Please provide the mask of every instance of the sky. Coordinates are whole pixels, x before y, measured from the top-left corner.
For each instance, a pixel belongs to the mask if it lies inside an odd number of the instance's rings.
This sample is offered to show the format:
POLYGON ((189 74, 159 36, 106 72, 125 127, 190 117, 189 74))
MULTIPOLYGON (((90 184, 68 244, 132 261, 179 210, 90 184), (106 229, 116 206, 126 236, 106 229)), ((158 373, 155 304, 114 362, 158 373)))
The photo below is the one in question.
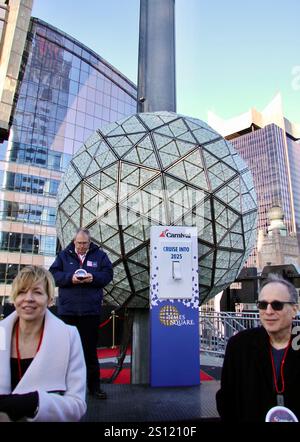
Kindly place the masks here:
MULTIPOLYGON (((176 60, 177 112, 186 115, 207 121, 207 114, 209 110, 224 118, 231 118, 252 108, 262 111, 279 91, 282 95, 285 117, 296 123, 300 123, 300 0, 176 0, 176 60)), ((77 39, 100 55, 136 84, 137 80, 139 9, 139 0, 39 0, 34 0, 32 15, 49 23, 77 39)))

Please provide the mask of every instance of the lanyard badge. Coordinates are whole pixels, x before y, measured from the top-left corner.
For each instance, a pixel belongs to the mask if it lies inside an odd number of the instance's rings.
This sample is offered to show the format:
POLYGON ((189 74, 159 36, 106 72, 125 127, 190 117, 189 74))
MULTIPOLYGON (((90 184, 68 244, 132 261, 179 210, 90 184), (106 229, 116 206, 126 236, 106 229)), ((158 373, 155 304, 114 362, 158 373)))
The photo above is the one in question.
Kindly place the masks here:
POLYGON ((285 388, 284 374, 284 370, 283 370, 287 354, 288 351, 291 345, 291 340, 285 350, 280 366, 280 375, 279 379, 281 382, 281 389, 279 389, 277 379, 274 360, 271 345, 270 346, 270 355, 272 364, 273 382, 276 392, 276 396, 277 406, 271 408, 268 412, 265 419, 266 422, 298 422, 298 420, 294 413, 288 408, 284 406, 284 395, 283 395, 285 388))

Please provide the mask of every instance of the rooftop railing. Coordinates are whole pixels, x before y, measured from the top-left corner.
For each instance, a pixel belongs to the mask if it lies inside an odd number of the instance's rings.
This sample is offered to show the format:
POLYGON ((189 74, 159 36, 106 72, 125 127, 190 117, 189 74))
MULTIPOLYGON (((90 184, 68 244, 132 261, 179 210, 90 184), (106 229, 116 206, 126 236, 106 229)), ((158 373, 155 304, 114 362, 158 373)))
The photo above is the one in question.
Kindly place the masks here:
MULTIPOLYGON (((209 355, 223 358, 224 356, 227 343, 230 337, 242 330, 256 327, 260 325, 259 314, 258 312, 200 312, 199 316, 200 338, 200 351, 209 355)), ((300 325, 300 319, 294 320, 294 325, 300 325)))

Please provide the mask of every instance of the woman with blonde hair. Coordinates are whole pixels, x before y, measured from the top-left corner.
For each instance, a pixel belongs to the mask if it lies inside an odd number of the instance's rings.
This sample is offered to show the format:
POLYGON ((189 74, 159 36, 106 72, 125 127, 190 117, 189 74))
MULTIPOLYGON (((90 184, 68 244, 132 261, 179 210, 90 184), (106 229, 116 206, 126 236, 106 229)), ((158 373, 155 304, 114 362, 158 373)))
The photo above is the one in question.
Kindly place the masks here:
POLYGON ((16 310, 0 322, 0 413, 6 413, 11 420, 44 421, 79 421, 86 411, 85 395, 86 391, 86 370, 80 337, 76 327, 67 325, 51 313, 47 307, 53 302, 55 290, 54 283, 51 273, 41 266, 26 266, 17 275, 12 284, 11 297, 16 310))

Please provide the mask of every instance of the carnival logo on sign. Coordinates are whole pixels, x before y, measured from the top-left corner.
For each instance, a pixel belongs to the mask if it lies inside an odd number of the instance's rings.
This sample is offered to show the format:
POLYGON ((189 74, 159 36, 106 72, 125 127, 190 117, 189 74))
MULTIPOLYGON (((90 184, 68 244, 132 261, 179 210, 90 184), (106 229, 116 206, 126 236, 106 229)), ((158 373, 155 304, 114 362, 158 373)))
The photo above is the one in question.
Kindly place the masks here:
POLYGON ((159 236, 160 237, 166 237, 166 233, 168 232, 168 229, 167 229, 162 232, 161 233, 159 236))
POLYGON ((162 324, 166 326, 190 326, 194 325, 194 320, 190 319, 186 319, 185 315, 181 315, 177 308, 175 306, 171 305, 166 305, 161 308, 159 314, 159 319, 161 323, 162 324))
POLYGON ((188 233, 173 233, 168 230, 170 229, 166 229, 160 233, 159 237, 166 238, 191 238, 191 235, 188 233))

